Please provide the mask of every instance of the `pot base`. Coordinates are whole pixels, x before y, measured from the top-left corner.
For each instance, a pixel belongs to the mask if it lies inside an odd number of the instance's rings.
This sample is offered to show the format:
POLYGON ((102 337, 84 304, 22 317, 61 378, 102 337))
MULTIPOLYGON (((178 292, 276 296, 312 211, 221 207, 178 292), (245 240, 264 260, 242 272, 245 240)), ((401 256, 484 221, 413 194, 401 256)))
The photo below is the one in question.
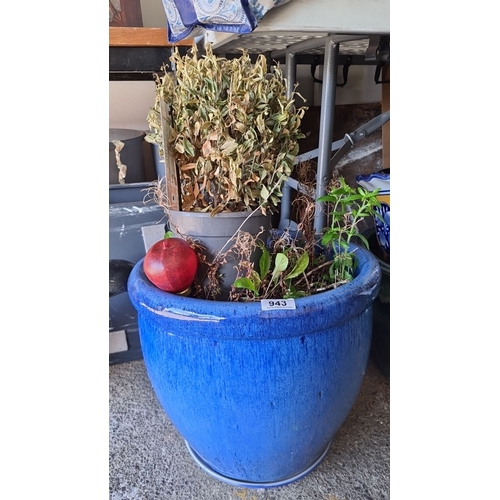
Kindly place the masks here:
POLYGON ((328 452, 332 442, 331 440, 317 459, 304 470, 292 476, 278 481, 262 482, 249 482, 247 481, 234 479, 223 475, 217 472, 194 451, 187 441, 185 441, 186 446, 194 461, 207 473, 216 479, 232 486, 250 488, 270 488, 283 486, 298 480, 305 476, 315 469, 322 461, 328 452))

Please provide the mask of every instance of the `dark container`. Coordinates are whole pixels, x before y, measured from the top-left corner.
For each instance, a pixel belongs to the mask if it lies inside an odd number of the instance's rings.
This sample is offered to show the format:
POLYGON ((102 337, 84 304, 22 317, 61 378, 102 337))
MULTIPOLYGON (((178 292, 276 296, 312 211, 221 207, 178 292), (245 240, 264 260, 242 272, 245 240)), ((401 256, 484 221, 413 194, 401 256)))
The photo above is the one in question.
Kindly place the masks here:
POLYGON ((119 184, 118 174, 119 172, 116 159, 115 146, 112 141, 119 140, 124 143, 124 147, 120 152, 120 159, 123 164, 127 166, 127 170, 125 180, 125 184, 138 183, 146 181, 145 172, 143 143, 145 134, 141 131, 126 129, 109 129, 109 184, 119 184))

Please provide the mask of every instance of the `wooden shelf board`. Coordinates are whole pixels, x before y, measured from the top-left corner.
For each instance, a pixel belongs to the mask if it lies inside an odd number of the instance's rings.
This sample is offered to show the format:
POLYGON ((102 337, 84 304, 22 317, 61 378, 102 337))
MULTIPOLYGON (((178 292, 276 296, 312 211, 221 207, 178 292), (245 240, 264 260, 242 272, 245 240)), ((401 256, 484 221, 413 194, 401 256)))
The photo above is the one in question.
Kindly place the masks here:
POLYGON ((160 47, 172 47, 176 45, 181 46, 192 46, 194 40, 190 38, 174 43, 168 42, 166 28, 123 27, 109 27, 109 47, 149 47, 153 46, 160 47))

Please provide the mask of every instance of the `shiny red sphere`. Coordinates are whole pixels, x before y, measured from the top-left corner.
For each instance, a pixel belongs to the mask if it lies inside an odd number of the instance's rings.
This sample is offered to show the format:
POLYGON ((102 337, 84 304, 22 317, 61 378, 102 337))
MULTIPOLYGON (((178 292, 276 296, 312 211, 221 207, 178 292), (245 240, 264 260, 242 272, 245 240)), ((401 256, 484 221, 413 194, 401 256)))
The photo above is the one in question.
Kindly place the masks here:
POLYGON ((152 245, 144 257, 143 266, 145 274, 154 285, 162 290, 173 293, 179 293, 185 291, 193 282, 197 271, 198 261, 196 253, 190 245, 184 240, 180 238, 170 237, 159 241, 152 245))

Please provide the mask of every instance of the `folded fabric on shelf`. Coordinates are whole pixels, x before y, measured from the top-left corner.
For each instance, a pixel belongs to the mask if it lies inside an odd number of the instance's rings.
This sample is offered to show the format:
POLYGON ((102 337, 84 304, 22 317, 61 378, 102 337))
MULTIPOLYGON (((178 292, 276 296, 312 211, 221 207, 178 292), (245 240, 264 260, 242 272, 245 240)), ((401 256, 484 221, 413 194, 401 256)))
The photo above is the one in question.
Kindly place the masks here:
POLYGON ((273 8, 284 4, 292 0, 162 0, 167 19, 167 34, 169 43, 177 42, 189 36, 193 37, 205 30, 243 34, 252 32, 266 13, 273 8))

